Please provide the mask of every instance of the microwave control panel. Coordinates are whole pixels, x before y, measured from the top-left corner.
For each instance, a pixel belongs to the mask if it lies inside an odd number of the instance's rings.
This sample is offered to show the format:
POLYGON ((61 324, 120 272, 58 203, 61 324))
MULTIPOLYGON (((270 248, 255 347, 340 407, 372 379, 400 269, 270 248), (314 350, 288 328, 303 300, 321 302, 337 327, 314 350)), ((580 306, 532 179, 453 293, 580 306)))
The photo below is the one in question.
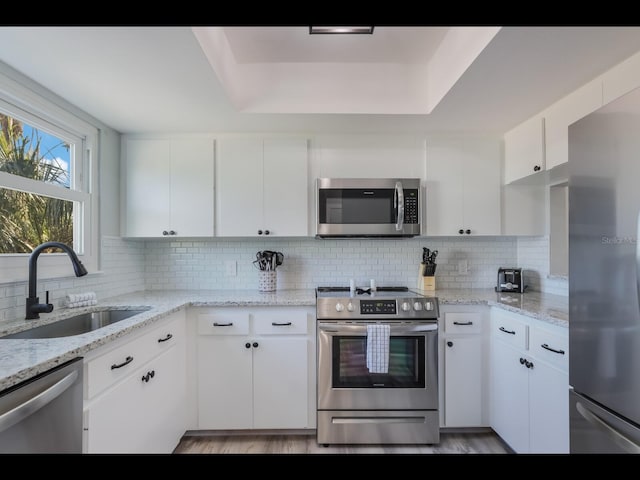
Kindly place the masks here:
POLYGON ((410 190, 404 189, 405 219, 405 223, 412 224, 418 224, 418 190, 410 190))

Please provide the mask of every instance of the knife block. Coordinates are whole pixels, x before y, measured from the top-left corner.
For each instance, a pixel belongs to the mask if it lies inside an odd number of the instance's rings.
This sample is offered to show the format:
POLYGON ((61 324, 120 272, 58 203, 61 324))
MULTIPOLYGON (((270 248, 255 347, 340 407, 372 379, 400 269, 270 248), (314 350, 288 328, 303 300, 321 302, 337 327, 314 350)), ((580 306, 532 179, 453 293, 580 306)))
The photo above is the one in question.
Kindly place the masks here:
MULTIPOLYGON (((431 291, 435 291, 435 275, 423 276, 425 269, 425 264, 421 263, 419 267, 418 278, 418 283, 417 288, 422 290, 431 291)), ((435 267, 434 265, 433 271, 435 271, 435 267)))

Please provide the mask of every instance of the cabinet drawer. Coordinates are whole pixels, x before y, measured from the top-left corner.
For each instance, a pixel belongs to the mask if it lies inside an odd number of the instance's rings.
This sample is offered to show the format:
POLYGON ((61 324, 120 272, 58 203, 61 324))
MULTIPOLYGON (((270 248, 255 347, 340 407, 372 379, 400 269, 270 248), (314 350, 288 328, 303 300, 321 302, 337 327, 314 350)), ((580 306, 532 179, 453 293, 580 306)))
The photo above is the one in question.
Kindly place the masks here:
POLYGON ((481 316, 476 313, 463 313, 457 312, 455 313, 445 313, 445 333, 452 333, 461 334, 468 333, 479 333, 481 330, 481 316))
POLYGON ((492 337, 505 342, 517 348, 525 350, 527 349, 527 342, 528 326, 514 318, 506 312, 501 312, 497 310, 493 310, 491 324, 492 325, 491 332, 492 337))
POLYGON ((273 335, 296 334, 307 334, 308 330, 308 315, 306 311, 280 311, 270 312, 261 312, 254 315, 253 325, 255 333, 259 335, 273 335))
POLYGON ((184 337, 184 324, 181 317, 152 329, 148 332, 101 355, 89 361, 86 366, 87 373, 86 377, 87 391, 87 398, 89 399, 127 376, 156 356, 176 344, 179 338, 184 337))
POLYGON ((249 312, 215 312, 217 313, 198 314, 198 334, 203 335, 214 335, 218 336, 239 335, 247 335, 249 332, 249 312))
POLYGON ((564 335, 559 332, 554 332, 541 328, 531 328, 529 335, 529 345, 530 353, 538 358, 554 365, 560 368, 568 373, 568 335, 564 335))

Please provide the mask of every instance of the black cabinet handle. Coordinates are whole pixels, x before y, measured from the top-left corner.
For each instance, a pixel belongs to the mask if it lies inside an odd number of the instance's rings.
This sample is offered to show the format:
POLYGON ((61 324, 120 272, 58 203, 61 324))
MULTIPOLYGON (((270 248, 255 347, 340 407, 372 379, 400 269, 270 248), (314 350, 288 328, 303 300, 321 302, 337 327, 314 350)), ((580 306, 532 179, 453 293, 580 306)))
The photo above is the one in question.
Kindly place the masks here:
POLYGON ((554 353, 555 353, 563 355, 565 354, 565 351, 563 350, 557 350, 550 347, 545 343, 546 344, 542 344, 541 347, 554 353))
POLYGON ((458 232, 459 234, 463 234, 464 232, 463 228, 462 230, 461 228, 458 232))
POLYGON ((465 232, 466 234, 470 234, 471 232, 470 228, 469 230, 468 228, 465 232))
POLYGON ((265 235, 269 235, 270 233, 270 231, 269 230, 265 230, 265 235))
POLYGON ((453 323, 454 325, 463 326, 468 326, 473 325, 473 322, 470 321, 466 322, 460 322, 454 321, 453 323))
POLYGON ((540 171, 541 170, 541 166, 537 165, 533 167, 533 171, 536 172, 540 171))
POLYGON ((521 365, 524 365, 526 361, 525 359, 521 357, 519 360, 521 365))
POLYGON ((232 326, 233 324, 233 322, 226 323, 222 323, 214 322, 213 325, 215 327, 223 327, 232 326))
POLYGON ((169 235, 168 231, 164 230, 163 232, 162 230, 162 235, 166 236, 169 235))
POLYGON ((155 370, 153 370, 148 372, 147 373, 147 374, 142 376, 142 380, 143 382, 148 383, 150 379, 154 377, 155 375, 155 370))
POLYGON ((131 356, 127 356, 124 362, 120 364, 113 364, 111 367, 112 370, 121 368, 127 365, 133 361, 133 357, 131 356))
POLYGON ((251 345, 248 341, 245 345, 245 348, 249 349, 250 347, 251 349, 251 345))
POLYGON ((169 235, 176 235, 177 233, 176 231, 172 230, 170 230, 169 233, 169 235))
POLYGON ((525 359, 525 365, 528 369, 532 369, 534 365, 533 362, 527 361, 525 359))
POLYGON ((272 322, 272 326, 291 326, 292 324, 292 322, 280 323, 276 322, 272 322))
POLYGON ((166 337, 158 339, 158 343, 166 342, 172 338, 172 333, 171 335, 170 333, 166 335, 166 337))
POLYGON ((155 375, 155 370, 151 370, 153 371, 149 372, 150 377, 153 378, 155 375))
POLYGON ((256 342, 255 342, 251 345, 255 348, 256 348, 260 345, 256 342))
POLYGON ((451 341, 447 341, 447 345, 448 347, 452 347, 453 346, 453 342, 451 341))
POLYGON ((515 335, 516 332, 515 331, 511 331, 507 330, 503 327, 501 327, 503 326, 499 327, 499 330, 503 332, 508 334, 515 335))
POLYGON ((258 235, 262 235, 263 233, 263 231, 262 230, 258 230, 258 235))

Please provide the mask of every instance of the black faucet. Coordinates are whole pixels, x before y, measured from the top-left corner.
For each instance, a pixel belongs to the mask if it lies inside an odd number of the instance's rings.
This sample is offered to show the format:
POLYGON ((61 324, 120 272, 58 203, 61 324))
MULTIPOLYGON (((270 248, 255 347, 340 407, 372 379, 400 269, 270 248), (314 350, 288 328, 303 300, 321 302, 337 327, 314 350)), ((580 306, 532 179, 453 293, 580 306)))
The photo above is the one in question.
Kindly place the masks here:
POLYGON ((74 251, 68 245, 58 242, 47 242, 35 247, 29 258, 29 295, 26 301, 26 319, 39 319, 39 313, 48 313, 53 311, 54 305, 49 303, 49 291, 46 292, 46 303, 40 305, 36 290, 37 276, 37 261, 38 257, 42 251, 48 248, 58 248, 63 250, 70 257, 75 273, 77 277, 83 276, 88 273, 86 269, 80 261, 74 251))

